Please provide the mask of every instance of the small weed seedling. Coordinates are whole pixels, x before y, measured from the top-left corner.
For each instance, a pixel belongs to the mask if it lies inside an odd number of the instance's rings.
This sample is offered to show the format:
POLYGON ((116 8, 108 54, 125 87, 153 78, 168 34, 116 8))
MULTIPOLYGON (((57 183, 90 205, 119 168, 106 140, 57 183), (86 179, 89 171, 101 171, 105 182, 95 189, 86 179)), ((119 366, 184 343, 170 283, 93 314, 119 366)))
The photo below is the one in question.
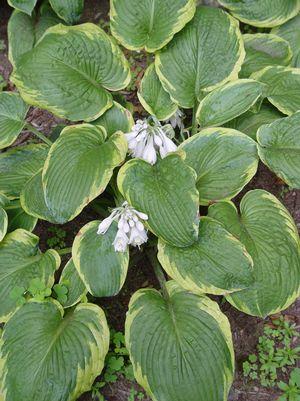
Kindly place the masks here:
POLYGON ((278 384, 279 389, 283 391, 284 393, 279 397, 277 401, 300 401, 300 370, 299 368, 295 368, 291 373, 290 377, 289 382, 288 384, 281 381, 278 384))
POLYGON ((52 226, 48 228, 48 232, 51 234, 53 234, 47 240, 47 245, 51 248, 57 249, 61 249, 65 247, 66 246, 65 239, 66 235, 66 231, 59 227, 55 226, 52 226))

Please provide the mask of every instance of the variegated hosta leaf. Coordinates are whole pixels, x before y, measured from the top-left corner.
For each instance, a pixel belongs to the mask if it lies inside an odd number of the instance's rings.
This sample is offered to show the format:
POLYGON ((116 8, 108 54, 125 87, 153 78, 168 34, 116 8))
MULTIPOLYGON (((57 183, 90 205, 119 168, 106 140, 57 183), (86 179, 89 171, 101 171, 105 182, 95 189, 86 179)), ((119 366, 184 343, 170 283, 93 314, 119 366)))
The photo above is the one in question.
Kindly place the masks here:
POLYGON ((263 96, 264 85, 252 79, 240 79, 228 83, 214 90, 210 93, 201 101, 197 111, 197 119, 201 127, 215 126, 219 126, 246 112, 249 109, 263 96))
POLYGON ((252 139, 238 131, 222 127, 218 128, 206 128, 182 143, 181 147, 186 153, 186 157, 185 162, 197 172, 197 188, 199 192, 200 204, 207 205, 211 202, 226 199, 230 199, 239 193, 246 184, 250 181, 257 171, 258 159, 256 144, 252 139))
POLYGON ((299 47, 300 39, 300 13, 297 16, 280 26, 273 28, 271 32, 279 36, 289 42, 291 48, 293 53, 292 63, 291 66, 294 67, 300 67, 300 45, 299 47))
POLYGON ((16 312, 5 326, 1 341, 1 377, 0 392, 5 395, 5 401, 75 401, 84 392, 90 389, 95 378, 101 373, 109 346, 109 331, 104 313, 100 307, 90 303, 78 305, 75 310, 65 313, 60 304, 53 300, 41 302, 29 302, 24 305, 16 312))
POLYGON ((20 200, 17 199, 15 200, 10 201, 8 210, 7 208, 6 211, 9 220, 8 223, 8 232, 11 232, 19 228, 25 229, 27 231, 33 231, 35 227, 37 222, 37 218, 30 215, 26 213, 20 204, 20 200))
POLYGON ((86 294, 87 290, 85 285, 81 279, 76 269, 72 259, 70 259, 65 266, 62 272, 59 283, 62 285, 66 286, 68 290, 66 303, 65 301, 61 304, 66 308, 71 307, 78 303, 86 294))
POLYGON ((139 50, 144 48, 149 52, 153 52, 163 47, 173 38, 174 34, 178 32, 193 18, 196 7, 196 0, 166 0, 162 1, 158 0, 111 0, 110 4, 111 8, 110 13, 110 25, 112 33, 123 46, 131 50, 139 50))
POLYGON ((30 104, 46 109, 59 116, 75 121, 81 120, 90 121, 95 120, 113 105, 112 97, 108 90, 116 91, 125 88, 130 80, 130 72, 129 65, 120 49, 106 33, 94 24, 87 23, 82 25, 72 26, 65 26, 60 24, 48 29, 44 36, 33 49, 22 56, 18 61, 11 79, 17 87, 25 101, 30 104))
POLYGON ((12 7, 29 15, 31 15, 32 12, 37 2, 37 0, 8 0, 8 4, 12 7))
POLYGON ((133 125, 134 125, 134 121, 132 115, 129 110, 128 110, 118 103, 114 101, 113 106, 109 109, 100 117, 92 122, 93 125, 100 125, 105 128, 108 137, 109 137, 116 132, 119 131, 126 133, 130 132, 133 125))
POLYGON ((29 145, 17 147, 0 154, 0 190, 3 194, 12 199, 19 197, 21 191, 27 182, 44 164, 49 148, 49 146, 42 144, 31 144, 29 145))
POLYGON ((245 56, 243 42, 237 21, 233 19, 230 15, 220 9, 202 6, 197 8, 195 16, 191 22, 179 33, 174 38, 168 46, 157 53, 155 61, 156 70, 164 87, 170 94, 172 99, 182 107, 187 108, 194 107, 195 102, 200 100, 204 97, 202 91, 210 91, 227 82, 238 78, 238 73, 245 56))
POLYGON ((127 200, 135 209, 148 215, 147 227, 156 235, 172 245, 180 247, 188 246, 192 244, 197 240, 199 219, 198 216, 198 210, 199 204, 198 199, 199 195, 196 186, 196 177, 195 173, 183 160, 183 155, 176 153, 172 153, 163 159, 161 159, 153 166, 141 159, 134 159, 127 162, 120 170, 118 176, 118 188, 127 200))
POLYGON ((268 99, 278 110, 287 115, 290 115, 299 110, 300 110, 300 69, 280 66, 269 66, 260 71, 253 73, 251 77, 267 85, 266 95, 268 99))
POLYGON ((2 322, 7 320, 11 314, 17 307, 16 300, 9 296, 15 287, 22 287, 27 290, 32 279, 37 278, 43 282, 48 287, 52 287, 54 280, 54 276, 55 270, 60 266, 60 258, 57 252, 53 249, 47 250, 44 254, 40 252, 38 246, 39 238, 35 235, 22 229, 18 229, 13 232, 8 234, 0 244, 0 321, 2 322))
POLYGON ((252 73, 260 70, 267 66, 274 65, 289 65, 293 55, 289 43, 285 40, 274 34, 256 33, 258 34, 247 34, 243 35, 244 44, 245 46, 246 55, 239 77, 248 78, 252 73))
POLYGON ((167 283, 168 298, 164 299, 158 291, 151 289, 143 289, 138 291, 132 296, 127 314, 125 328, 126 344, 130 354, 136 380, 143 387, 153 400, 174 401, 216 401, 226 400, 233 379, 234 363, 234 353, 229 322, 219 309, 218 305, 207 297, 195 295, 180 288, 176 283, 171 281, 167 283))
POLYGON ((284 116, 275 108, 268 104, 262 104, 262 105, 258 113, 254 113, 250 110, 247 112, 225 124, 226 127, 235 129, 249 136, 256 141, 256 136, 258 128, 264 124, 268 124, 277 119, 278 119, 284 116))
POLYGON ((84 4, 84 0, 49 0, 51 6, 58 16, 64 20, 69 24, 73 24, 79 21, 80 18, 83 10, 84 4))
POLYGON ((220 223, 207 217, 201 217, 200 222, 198 241, 194 244, 188 247, 180 248, 168 245, 161 240, 158 243, 158 258, 162 266, 169 276, 175 280, 184 288, 196 294, 201 294, 206 293, 220 295, 240 290, 248 287, 253 282, 252 267, 252 260, 241 243, 228 232, 223 227, 220 223))
POLYGON ((234 16, 243 22, 258 27, 272 27, 280 25, 297 15, 300 10, 300 1, 298 0, 258 0, 218 0, 220 4, 229 9, 234 16))
POLYGON ((10 145, 15 141, 22 130, 25 124, 25 118, 29 108, 24 102, 20 96, 16 93, 10 92, 1 92, 0 95, 0 149, 6 148, 10 145))
POLYGON ((7 213, 4 208, 9 204, 9 199, 4 195, 0 193, 0 243, 6 234, 8 227, 8 217, 7 213))
POLYGON ((64 21, 58 17, 56 13, 53 10, 50 5, 47 1, 44 1, 40 6, 37 18, 35 22, 35 43, 41 38, 47 29, 51 27, 60 23, 64 23, 64 21))
POLYGON ((121 290, 126 278, 129 260, 129 253, 128 249, 124 252, 116 252, 113 245, 113 242, 117 232, 117 223, 113 223, 104 235, 98 235, 97 231, 100 221, 93 221, 81 228, 75 239, 73 245, 72 252, 73 262, 82 280, 91 294, 97 297, 107 297, 116 295, 121 290))
POLYGON ((139 90, 137 94, 140 101, 144 108, 150 115, 154 115, 160 120, 165 120, 171 117, 175 113, 177 109, 177 105, 171 100, 169 93, 165 91, 161 83, 155 70, 154 64, 151 64, 147 69, 140 84, 139 90))
POLYGON ((240 206, 241 215, 232 202, 220 202, 209 207, 209 216, 222 222, 225 228, 235 236, 244 244, 254 263, 254 271, 255 281, 249 288, 226 296, 227 300, 236 308, 250 315, 265 317, 283 310, 293 303, 300 294, 300 260, 298 231, 291 216, 282 204, 271 194, 263 190, 255 190, 247 193, 242 200, 240 206))
POLYGON ((72 219, 80 213, 85 206, 104 191, 113 173, 114 168, 121 164, 125 158, 127 150, 127 142, 123 133, 117 132, 105 142, 106 132, 103 127, 86 124, 81 124, 64 128, 60 136, 51 147, 43 170, 42 179, 45 203, 54 219, 58 223, 63 223, 72 219))
POLYGON ((257 134, 258 148, 258 152, 261 159, 272 171, 290 186, 294 188, 300 188, 300 111, 291 116, 280 119, 268 125, 264 125, 259 129, 257 134))

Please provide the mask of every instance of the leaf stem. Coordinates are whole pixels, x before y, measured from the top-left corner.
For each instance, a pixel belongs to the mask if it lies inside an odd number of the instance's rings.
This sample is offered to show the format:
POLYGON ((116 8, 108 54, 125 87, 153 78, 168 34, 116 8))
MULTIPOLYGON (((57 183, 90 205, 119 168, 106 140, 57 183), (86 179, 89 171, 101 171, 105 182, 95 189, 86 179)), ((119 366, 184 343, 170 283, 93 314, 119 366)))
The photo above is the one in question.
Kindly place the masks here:
POLYGON ((192 124, 192 135, 195 135, 197 132, 198 123, 197 122, 196 115, 198 107, 198 102, 199 101, 195 100, 193 109, 192 124))
POLYGON ((162 291, 162 293, 165 299, 169 299, 169 295, 166 287, 166 283, 167 281, 163 271, 155 253, 154 250, 148 250, 147 253, 148 258, 154 270, 154 272, 159 283, 162 291))
POLYGON ((56 250, 56 252, 60 255, 64 255, 72 253, 72 247, 68 247, 70 248, 65 248, 56 250))
POLYGON ((44 134, 37 130, 34 126, 29 123, 28 122, 25 126, 25 128, 37 136, 37 137, 50 146, 52 145, 52 141, 44 135, 44 134))

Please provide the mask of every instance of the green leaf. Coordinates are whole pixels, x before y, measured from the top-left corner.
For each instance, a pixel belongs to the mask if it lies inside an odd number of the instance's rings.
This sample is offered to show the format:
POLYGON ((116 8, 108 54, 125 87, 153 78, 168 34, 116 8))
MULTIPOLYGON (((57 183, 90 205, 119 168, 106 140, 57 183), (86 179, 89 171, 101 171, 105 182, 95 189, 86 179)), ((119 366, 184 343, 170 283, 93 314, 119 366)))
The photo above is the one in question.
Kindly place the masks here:
POLYGON ((259 33, 257 34, 245 34, 243 37, 246 53, 246 57, 242 66, 239 76, 243 78, 248 78, 252 73, 260 70, 267 66, 274 65, 281 65, 285 66, 289 65, 293 54, 288 42, 276 35, 272 34, 259 33))
POLYGON ((28 145, 17 147, 0 154, 0 187, 3 194, 12 199, 19 197, 21 191, 27 182, 43 165, 47 155, 49 147, 43 144, 31 144, 28 145))
POLYGON ((162 2, 158 0, 111 0, 110 5, 110 25, 112 33, 119 42, 125 47, 131 50, 140 50, 144 48, 149 52, 153 52, 165 46, 173 37, 175 33, 180 31, 193 17, 196 9, 196 0, 166 0, 162 2))
POLYGON ((25 119, 29 108, 17 93, 9 92, 1 92, 0 95, 0 150, 9 146, 16 140, 18 136, 21 132, 25 125, 25 119))
POLYGON ((67 297, 68 291, 68 287, 63 284, 56 284, 53 286, 53 290, 55 294, 56 299, 63 305, 67 302, 68 296, 67 297))
POLYGON ((243 22, 258 27, 272 27, 280 25, 297 15, 300 10, 300 0, 262 0, 258 1, 248 0, 217 0, 221 5, 229 9, 234 16, 243 22))
POLYGON ((262 105, 258 113, 254 113, 254 112, 250 110, 247 112, 225 124, 226 127, 235 129, 247 135, 253 139, 256 140, 257 131, 263 124, 267 124, 272 122, 282 117, 283 115, 273 107, 268 104, 262 104, 262 105))
POLYGON ((124 252, 115 252, 113 242, 117 232, 117 223, 113 223, 104 235, 98 235, 97 231, 100 221, 92 221, 81 228, 74 241, 72 251, 73 262, 82 280, 90 293, 97 297, 107 297, 116 295, 121 290, 126 278, 129 260, 129 253, 128 249, 124 252))
POLYGON ((63 22, 56 14, 53 10, 49 4, 47 0, 40 5, 39 12, 37 20, 35 22, 35 43, 37 43, 40 38, 41 38, 48 28, 63 22))
POLYGON ((253 140, 240 132, 230 129, 229 128, 206 128, 182 143, 181 147, 186 153, 186 163, 196 171, 197 175, 197 188, 199 192, 200 204, 206 205, 214 201, 232 198, 239 193, 246 184, 250 181, 257 171, 258 159, 256 144, 253 140))
POLYGON ((117 180, 119 189, 127 200, 135 209, 148 215, 148 219, 146 223, 150 231, 172 245, 180 247, 184 247, 192 244, 197 240, 199 219, 198 216, 198 193, 195 185, 196 181, 195 172, 183 162, 182 154, 172 153, 163 159, 161 159, 153 166, 141 159, 134 159, 129 161, 120 169, 117 180))
POLYGON ((140 102, 148 113, 155 116, 160 120, 165 120, 171 117, 175 113, 177 109, 177 105, 171 99, 169 93, 165 91, 161 83, 155 70, 154 62, 147 69, 140 84, 139 90, 137 94, 140 102))
POLYGON ((169 276, 178 282, 181 286, 187 290, 200 295, 204 293, 219 295, 236 291, 246 288, 253 282, 252 269, 252 262, 251 258, 246 251, 244 246, 225 230, 220 223, 206 217, 201 217, 200 222, 198 241, 189 247, 181 248, 173 247, 159 240, 158 245, 158 258, 162 266, 169 276))
POLYGON ((132 126, 134 125, 134 121, 132 115, 129 110, 125 108, 118 103, 114 101, 112 107, 108 110, 99 118, 92 122, 93 125, 99 125, 105 128, 108 138, 113 134, 118 131, 122 131, 123 133, 127 133, 131 131, 132 126))
POLYGON ((280 66, 270 66, 251 75, 252 78, 264 83, 268 86, 266 95, 268 99, 278 110, 287 115, 291 115, 292 114, 300 109, 300 69, 280 66))
POLYGON ((80 18, 83 10, 84 4, 84 0, 49 0, 51 6, 58 16, 68 23, 69 24, 73 24, 79 21, 80 18))
POLYGON ((299 237, 294 221, 283 205, 271 194, 263 190, 254 190, 247 193, 243 198, 240 205, 241 214, 240 215, 232 202, 220 202, 209 207, 209 216, 223 223, 225 228, 235 236, 244 244, 254 263, 254 270, 255 282, 247 289, 226 296, 226 298, 233 306, 247 314, 263 317, 277 313, 292 304, 299 295, 300 285, 299 274, 300 270, 299 237))
POLYGON ((227 82, 238 78, 238 73, 245 56, 242 38, 239 29, 237 21, 225 12, 216 7, 198 7, 194 18, 181 32, 177 34, 169 45, 156 54, 155 63, 158 75, 165 89, 169 92, 172 99, 182 107, 187 108, 194 107, 195 102, 200 101, 203 97, 203 91, 210 91, 227 82))
POLYGON ((6 212, 1 206, 0 208, 0 242, 1 242, 6 234, 8 226, 8 217, 6 212))
POLYGON ((65 309, 66 308, 73 306, 79 302, 83 296, 87 294, 87 290, 85 285, 81 279, 76 269, 73 260, 74 259, 70 259, 65 266, 60 277, 59 284, 66 286, 68 290, 67 294, 67 298, 65 302, 61 302, 65 309))
POLYGON ((271 32, 279 36, 289 42, 291 48, 293 53, 293 56, 291 66, 294 67, 300 67, 300 49, 299 45, 300 39, 300 13, 297 16, 280 26, 273 28, 271 32))
POLYGON ((43 37, 33 49, 22 56, 18 61, 11 78, 26 102, 31 105, 46 109, 58 116, 75 121, 82 120, 91 121, 96 119, 112 106, 112 97, 108 90, 116 91, 125 88, 130 81, 130 72, 129 65, 121 51, 105 32, 92 23, 81 24, 73 27, 59 24, 47 30, 43 37))
POLYGON ((112 136, 105 142, 106 132, 102 127, 88 124, 81 124, 64 128, 60 136, 51 147, 43 169, 42 180, 44 190, 45 204, 53 217, 51 220, 56 220, 57 223, 64 223, 72 219, 80 213, 85 206, 104 191, 112 176, 114 168, 118 166, 125 159, 127 148, 127 142, 123 133, 118 132, 112 136))
POLYGON ((29 15, 31 15, 32 12, 36 4, 37 0, 8 0, 8 4, 12 7, 29 15))
POLYGON ((264 85, 251 79, 240 79, 229 83, 214 90, 206 96, 204 98, 200 103, 197 112, 197 119, 201 127, 215 126, 219 126, 242 114, 251 108, 258 100, 262 98, 263 94, 264 85))
POLYGON ((40 302, 29 302, 24 305, 16 312, 5 326, 2 337, 1 350, 1 393, 5 395, 5 401, 58 401, 75 401, 84 392, 90 389, 95 378, 101 373, 104 363, 104 359, 109 347, 109 331, 104 313, 99 306, 91 304, 79 304, 75 310, 63 316, 64 310, 55 300, 40 302))
POLYGON ((205 296, 198 296, 180 289, 174 282, 168 282, 169 299, 164 299, 157 290, 149 289, 143 289, 136 292, 131 299, 125 325, 126 342, 134 370, 136 380, 143 387, 153 400, 176 401, 214 401, 227 399, 229 389, 233 379, 234 361, 233 348, 229 323, 226 317, 220 310, 217 304, 205 296))
POLYGON ((32 279, 37 279, 41 280, 42 284, 47 287, 51 287, 54 282, 54 273, 60 264, 60 258, 58 254, 55 250, 47 250, 44 254, 39 251, 38 246, 39 238, 33 234, 22 229, 18 229, 13 232, 8 234, 0 244, 0 318, 1 322, 6 321, 16 308, 16 304, 9 296, 14 287, 18 286, 28 288, 32 279))
POLYGON ((300 111, 291 116, 280 119, 268 125, 264 125, 259 129, 257 134, 258 148, 259 155, 264 164, 292 188, 300 188, 300 138, 299 134, 300 118, 300 111))
POLYGON ((11 232, 19 228, 21 228, 27 231, 33 231, 35 227, 37 222, 37 218, 32 216, 31 216, 25 212, 21 205, 19 200, 12 200, 9 205, 9 208, 5 210, 8 216, 8 232, 11 232))

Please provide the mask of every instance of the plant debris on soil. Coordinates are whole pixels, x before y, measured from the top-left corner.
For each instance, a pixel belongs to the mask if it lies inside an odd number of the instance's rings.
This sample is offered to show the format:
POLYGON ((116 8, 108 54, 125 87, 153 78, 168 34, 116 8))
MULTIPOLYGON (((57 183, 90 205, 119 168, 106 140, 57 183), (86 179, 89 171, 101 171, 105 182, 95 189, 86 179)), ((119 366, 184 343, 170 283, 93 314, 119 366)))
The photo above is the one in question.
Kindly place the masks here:
MULTIPOLYGON (((265 324, 271 322, 270 317, 264 320, 246 315, 235 309, 221 297, 212 297, 219 303, 222 310, 230 320, 232 330, 236 361, 236 375, 228 401, 275 401, 281 393, 276 390, 263 387, 257 382, 244 378, 242 366, 248 355, 254 353, 265 324)), ((124 287, 117 296, 109 298, 97 298, 92 300, 104 309, 110 326, 119 331, 124 331, 124 321, 130 297, 137 289, 145 287, 154 287, 159 288, 156 278, 146 258, 142 257, 138 260, 134 258, 129 270, 124 287)), ((300 190, 290 189, 278 178, 264 166, 261 162, 256 176, 234 200, 237 205, 242 197, 248 190, 256 188, 264 189, 272 193, 287 207, 300 230, 300 190)), ((0 5, 0 41, 4 41, 5 47, 0 53, 0 74, 8 83, 5 90, 15 90, 9 79, 12 68, 7 57, 7 23, 12 10, 3 0, 0 5)), ((104 29, 108 29, 108 22, 109 0, 85 0, 85 7, 81 22, 89 21, 98 24, 104 29)), ((83 225, 92 220, 99 219, 99 214, 89 205, 79 216, 69 223, 60 226, 66 233, 64 240, 67 247, 71 246, 75 236, 83 225)), ((45 134, 49 134, 55 126, 66 122, 55 117, 49 112, 31 107, 27 120, 45 134)), ((121 376, 118 381, 104 388, 103 393, 107 401, 127 401, 133 384, 121 376)), ((131 64, 135 80, 138 84, 142 76, 146 61, 143 53, 133 58, 129 51, 123 49, 131 64)), ((49 236, 49 227, 54 226, 44 221, 39 221, 34 231, 40 238, 40 246, 42 250, 46 249, 49 236)), ((300 317, 300 300, 298 299, 292 306, 282 313, 287 320, 296 323, 299 331, 300 317)), ((124 92, 128 100, 134 104, 135 117, 144 112, 136 98, 136 83, 128 92, 124 92)), ((32 140, 31 134, 25 131, 12 146, 16 146, 32 140)), ((92 396, 90 391, 80 397, 78 401, 92 401, 92 396)), ((67 261, 69 257, 64 257, 63 262, 67 261)), ((150 399, 145 396, 145 401, 150 399)), ((140 390, 136 384, 136 389, 140 390)))

